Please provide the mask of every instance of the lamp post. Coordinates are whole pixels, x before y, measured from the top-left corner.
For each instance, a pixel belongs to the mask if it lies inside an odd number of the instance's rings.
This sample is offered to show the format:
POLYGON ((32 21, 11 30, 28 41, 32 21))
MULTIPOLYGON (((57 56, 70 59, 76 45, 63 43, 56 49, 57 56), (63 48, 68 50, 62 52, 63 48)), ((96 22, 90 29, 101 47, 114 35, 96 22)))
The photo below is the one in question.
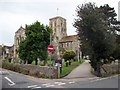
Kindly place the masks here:
POLYGON ((78 48, 77 52, 78 56, 78 62, 79 62, 81 58, 80 57, 80 38, 81 37, 77 36, 78 42, 78 48))
POLYGON ((2 48, 3 60, 5 59, 4 52, 4 44, 2 44, 2 48))
POLYGON ((79 62, 81 58, 82 60, 82 56, 81 45, 82 45, 80 41, 80 37, 78 36, 77 35, 78 43, 78 60, 79 62))
POLYGON ((80 49, 79 44, 78 43, 78 48, 77 53, 78 63, 80 60, 80 53, 79 55, 80 51, 79 49, 80 49))
MULTIPOLYGON (((51 51, 50 53, 50 69, 52 67, 52 63, 51 56, 51 51)), ((50 45, 52 45, 52 36, 50 32, 50 45)))
POLYGON ((82 59, 82 52, 81 48, 82 44, 80 43, 79 47, 80 55, 80 59, 82 59))

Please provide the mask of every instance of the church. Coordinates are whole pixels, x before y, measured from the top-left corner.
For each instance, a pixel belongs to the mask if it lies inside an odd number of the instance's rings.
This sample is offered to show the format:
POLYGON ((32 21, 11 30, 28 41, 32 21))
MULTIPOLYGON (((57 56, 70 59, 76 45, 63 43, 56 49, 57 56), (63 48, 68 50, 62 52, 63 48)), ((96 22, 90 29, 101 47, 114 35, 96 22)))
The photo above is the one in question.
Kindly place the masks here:
MULTIPOLYGON (((49 26, 53 31, 51 36, 53 37, 51 44, 54 46, 55 52, 55 56, 61 56, 65 50, 73 50, 77 55, 77 56, 78 61, 81 57, 81 53, 79 43, 80 45, 79 39, 78 41, 77 35, 72 35, 68 36, 67 33, 67 28, 66 23, 67 25, 66 19, 60 16, 55 16, 57 17, 50 18, 49 21, 49 26)), ((19 45, 21 41, 25 39, 25 30, 22 26, 15 32, 14 41, 14 58, 15 60, 19 59, 18 52, 19 45)))

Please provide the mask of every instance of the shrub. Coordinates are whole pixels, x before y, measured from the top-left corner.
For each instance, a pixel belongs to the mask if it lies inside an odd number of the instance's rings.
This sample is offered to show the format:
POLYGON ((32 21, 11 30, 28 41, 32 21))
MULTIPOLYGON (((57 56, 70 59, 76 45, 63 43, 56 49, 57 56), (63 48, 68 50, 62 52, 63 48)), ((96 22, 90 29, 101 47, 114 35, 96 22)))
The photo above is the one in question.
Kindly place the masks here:
POLYGON ((65 60, 66 61, 67 60, 74 59, 74 58, 76 55, 74 51, 70 50, 66 50, 63 55, 63 57, 65 60))

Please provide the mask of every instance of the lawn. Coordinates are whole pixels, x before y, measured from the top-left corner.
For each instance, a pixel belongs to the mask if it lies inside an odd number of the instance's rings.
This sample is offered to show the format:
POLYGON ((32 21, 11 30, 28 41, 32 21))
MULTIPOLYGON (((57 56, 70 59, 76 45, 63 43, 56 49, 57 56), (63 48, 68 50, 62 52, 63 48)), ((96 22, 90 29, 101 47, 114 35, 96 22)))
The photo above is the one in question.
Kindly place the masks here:
POLYGON ((72 62, 70 66, 66 67, 65 61, 62 66, 62 70, 61 77, 63 77, 69 74, 71 71, 84 62, 84 60, 79 61, 81 62, 76 61, 72 62))
MULTIPOLYGON (((50 66, 50 64, 54 63, 54 60, 47 60, 47 65, 50 66)), ((41 60, 40 62, 40 66, 44 66, 44 60, 41 60)), ((35 59, 32 63, 32 65, 35 65, 35 59)))

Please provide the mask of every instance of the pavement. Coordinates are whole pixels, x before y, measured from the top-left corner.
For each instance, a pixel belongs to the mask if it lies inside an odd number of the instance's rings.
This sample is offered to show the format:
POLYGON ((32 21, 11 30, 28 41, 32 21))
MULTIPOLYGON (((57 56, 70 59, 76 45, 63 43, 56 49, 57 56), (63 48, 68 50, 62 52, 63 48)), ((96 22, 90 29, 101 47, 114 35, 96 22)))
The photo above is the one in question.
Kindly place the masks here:
POLYGON ((71 72, 71 73, 64 77, 66 79, 80 78, 86 78, 97 77, 91 73, 91 66, 89 62, 91 62, 89 60, 85 60, 85 62, 84 63, 80 65, 71 72))

